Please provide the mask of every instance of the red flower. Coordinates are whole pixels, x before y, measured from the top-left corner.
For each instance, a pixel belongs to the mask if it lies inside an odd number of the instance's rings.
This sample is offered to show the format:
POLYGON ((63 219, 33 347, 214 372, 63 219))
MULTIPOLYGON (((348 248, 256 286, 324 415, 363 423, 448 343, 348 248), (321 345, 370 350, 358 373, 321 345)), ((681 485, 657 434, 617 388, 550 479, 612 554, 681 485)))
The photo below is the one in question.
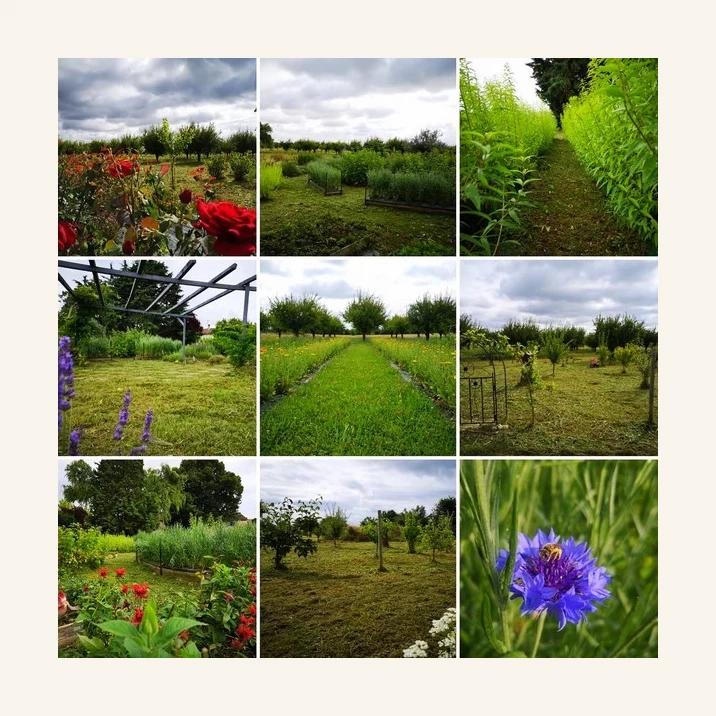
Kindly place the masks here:
POLYGON ((62 251, 75 244, 77 237, 75 229, 71 223, 66 221, 60 221, 58 224, 58 250, 62 251))
POLYGON ((197 201, 197 207, 200 219, 194 224, 195 228, 202 229, 215 238, 214 249, 219 255, 242 256, 254 255, 256 251, 256 211, 226 201, 210 202, 197 201))
POLYGON ((83 588, 83 590, 85 593, 90 591, 90 587, 88 585, 84 585, 83 588))
POLYGON ((227 592, 223 594, 223 597, 224 599, 227 603, 234 600, 234 595, 229 592, 227 592))
POLYGON ((254 624, 255 620, 255 618, 251 616, 248 616, 244 614, 240 614, 240 624, 244 626, 249 627, 254 624))
POLYGON ((254 638, 255 634, 254 630, 248 625, 244 624, 240 624, 237 628, 236 632, 239 639, 245 643, 254 638))
POLYGON ((116 160, 116 158, 108 168, 109 175, 115 178, 118 178, 122 176, 129 176, 135 172, 138 168, 138 165, 130 160, 116 160))
POLYGON ((169 170, 169 166, 168 164, 164 164, 161 168, 160 173, 159 171, 160 176, 164 176, 169 170))
POLYGON ((255 603, 249 606, 248 611, 255 619, 256 613, 256 607, 255 603))
POLYGON ((141 585, 135 583, 131 586, 136 597, 143 599, 148 597, 149 586, 147 582, 145 582, 141 585))
POLYGON ((103 567, 98 570, 98 575, 102 578, 106 578, 108 574, 108 568, 104 567, 103 567))
POLYGON ((231 648, 237 649, 238 650, 243 649, 244 645, 244 644, 237 639, 232 639, 231 643, 230 644, 231 648))
POLYGON ((123 584, 122 586, 121 584, 120 590, 123 594, 127 594, 127 593, 129 589, 129 584, 123 584))
POLYGON ((179 634, 179 638, 183 640, 185 642, 189 640, 190 636, 189 631, 185 630, 179 634))
POLYGON ((135 608, 133 618, 132 616, 131 622, 133 625, 138 626, 141 624, 144 614, 143 609, 139 608, 135 608))
POLYGON ((192 197, 192 193, 190 189, 187 188, 179 194, 179 198, 182 203, 187 204, 191 203, 192 197))
POLYGON ((132 255, 135 249, 135 245, 134 241, 128 240, 128 239, 123 242, 122 246, 122 250, 125 255, 132 255))
POLYGON ((123 577, 126 573, 126 568, 117 568, 116 570, 115 568, 115 573, 118 578, 123 577))

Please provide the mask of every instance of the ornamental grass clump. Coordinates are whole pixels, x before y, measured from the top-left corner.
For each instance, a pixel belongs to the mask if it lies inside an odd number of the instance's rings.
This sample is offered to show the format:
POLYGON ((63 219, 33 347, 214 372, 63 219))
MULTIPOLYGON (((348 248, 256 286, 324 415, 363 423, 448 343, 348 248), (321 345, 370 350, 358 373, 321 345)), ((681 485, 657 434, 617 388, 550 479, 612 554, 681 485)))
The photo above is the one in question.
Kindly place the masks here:
POLYGON ((280 186, 283 174, 282 168, 282 164, 268 164, 262 163, 260 171, 260 197, 262 200, 271 198, 272 193, 280 186))
POLYGON ((313 183, 323 188, 325 192, 338 192, 341 188, 341 170, 324 160, 313 161, 306 165, 306 169, 310 179, 313 183))

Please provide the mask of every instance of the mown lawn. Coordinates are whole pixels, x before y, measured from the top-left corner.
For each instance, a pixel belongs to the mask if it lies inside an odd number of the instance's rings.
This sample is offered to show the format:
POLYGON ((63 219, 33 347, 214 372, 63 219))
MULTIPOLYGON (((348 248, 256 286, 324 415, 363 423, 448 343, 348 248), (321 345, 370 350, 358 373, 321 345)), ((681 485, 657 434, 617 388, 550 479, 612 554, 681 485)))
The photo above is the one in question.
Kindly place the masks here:
MULTIPOLYGON (((507 429, 497 430, 461 425, 461 455, 658 455, 658 430, 647 428, 649 390, 639 389, 642 377, 633 365, 623 375, 621 366, 613 365, 593 369, 588 366, 596 354, 589 352, 579 352, 570 356, 566 366, 557 365, 553 378, 551 362, 537 358, 537 367, 544 386, 534 391, 536 423, 532 426, 528 387, 517 387, 522 366, 514 363, 507 363, 508 410, 507 429)), ((475 360, 463 351, 460 364, 470 366, 475 375, 490 374, 487 362, 475 360)), ((467 393, 461 380, 461 412, 464 418, 467 410, 467 393)), ((498 386, 502 387, 502 366, 498 362, 498 386)))
MULTIPOLYGON (((255 172, 252 171, 243 182, 235 182, 229 172, 224 179, 216 183, 215 187, 217 195, 216 200, 230 201, 244 207, 256 208, 256 183, 255 172)), ((195 158, 177 157, 175 164, 175 190, 176 196, 187 187, 193 192, 204 193, 201 184, 188 174, 192 170, 202 166, 206 166, 206 159, 202 162, 197 162, 195 158)), ((153 155, 142 155, 140 161, 143 166, 151 165, 160 166, 170 161, 169 157, 161 157, 158 164, 153 155)), ((170 173, 164 179, 170 187, 170 173)), ((208 179, 208 168, 205 173, 208 179)))
MULTIPOLYGON (((119 447, 124 455, 139 444, 146 412, 151 406, 154 415, 147 455, 207 456, 256 455, 256 371, 253 362, 239 369, 197 361, 185 364, 145 360, 117 359, 110 361, 91 362, 75 368, 75 394, 71 409, 63 418, 74 428, 82 426, 80 449, 81 455, 116 456, 119 447), (120 445, 112 438, 127 388, 131 391, 129 418, 120 445)), ((64 428, 60 436, 59 455, 68 454, 68 432, 64 428)))
POLYGON ((308 186, 306 176, 285 178, 269 200, 261 200, 261 254, 265 256, 290 255, 330 255, 357 241, 363 242, 359 255, 374 251, 382 255, 455 255, 456 224, 454 215, 425 213, 364 205, 365 188, 344 186, 342 195, 327 196, 308 186))
POLYGON ((339 542, 336 548, 332 542, 321 542, 317 553, 305 559, 291 554, 283 560, 287 569, 275 570, 272 553, 267 550, 261 552, 260 647, 262 657, 403 657, 403 650, 419 639, 425 639, 434 619, 440 618, 448 607, 455 607, 455 553, 436 553, 435 564, 428 553, 408 554, 406 543, 393 542, 383 553, 386 572, 379 573, 374 543, 339 542))
POLYGON ((313 378, 266 411, 261 420, 261 455, 455 455, 455 423, 438 408, 435 401, 406 381, 372 343, 357 339, 325 365, 313 378))

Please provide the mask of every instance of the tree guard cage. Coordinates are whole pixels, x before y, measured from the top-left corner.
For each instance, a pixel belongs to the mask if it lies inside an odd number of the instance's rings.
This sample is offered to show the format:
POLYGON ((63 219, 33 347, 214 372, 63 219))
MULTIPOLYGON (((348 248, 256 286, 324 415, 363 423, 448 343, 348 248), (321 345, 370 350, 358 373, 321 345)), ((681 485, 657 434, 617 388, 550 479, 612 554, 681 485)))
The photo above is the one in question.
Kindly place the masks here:
MULTIPOLYGON (((196 263, 195 259, 190 260, 173 276, 162 276, 140 273, 145 260, 140 260, 137 272, 122 269, 106 268, 97 266, 95 260, 90 259, 87 263, 77 263, 58 259, 58 267, 92 274, 102 309, 107 310, 175 318, 182 326, 182 359, 186 363, 186 335, 187 321, 195 311, 234 292, 243 291, 244 297, 243 315, 242 322, 248 324, 249 293, 257 290, 254 284, 257 278, 255 274, 235 284, 221 283, 223 279, 237 269, 237 264, 233 263, 208 281, 202 281, 185 278, 196 263), (100 274, 133 279, 133 283, 124 306, 106 305, 102 291, 102 285, 99 279, 100 274), (164 288, 147 307, 140 308, 130 306, 138 281, 148 281, 158 284, 165 284, 164 288), (196 288, 196 290, 165 311, 155 311, 151 310, 155 305, 167 292, 172 285, 177 285, 196 288), (219 294, 189 308, 187 304, 208 289, 223 289, 219 294)), ((58 272, 58 280, 71 297, 76 298, 73 290, 63 276, 58 272)))
POLYGON ((499 425, 507 422, 508 404, 506 366, 502 363, 502 375, 499 374, 493 360, 487 369, 487 373, 478 374, 473 365, 463 364, 461 374, 461 389, 460 421, 461 425, 499 425))

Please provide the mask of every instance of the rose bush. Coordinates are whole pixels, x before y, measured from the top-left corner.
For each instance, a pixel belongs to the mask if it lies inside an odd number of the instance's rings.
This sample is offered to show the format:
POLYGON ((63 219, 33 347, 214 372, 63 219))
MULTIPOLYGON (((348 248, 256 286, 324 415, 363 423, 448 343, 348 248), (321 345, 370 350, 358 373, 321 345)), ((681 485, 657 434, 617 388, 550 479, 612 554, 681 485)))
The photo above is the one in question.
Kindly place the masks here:
POLYGON ((200 220, 194 224, 195 228, 202 229, 215 238, 214 249, 220 255, 245 256, 255 254, 256 250, 256 211, 238 206, 230 202, 217 201, 208 203, 201 200, 196 202, 200 220))

